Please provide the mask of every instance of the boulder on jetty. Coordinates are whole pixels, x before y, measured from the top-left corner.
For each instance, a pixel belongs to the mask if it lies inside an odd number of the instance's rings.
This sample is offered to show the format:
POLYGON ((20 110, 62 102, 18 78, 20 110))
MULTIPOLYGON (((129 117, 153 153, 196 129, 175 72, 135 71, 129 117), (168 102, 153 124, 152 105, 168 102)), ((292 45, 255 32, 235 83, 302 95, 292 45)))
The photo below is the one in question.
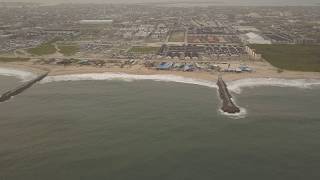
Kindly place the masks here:
POLYGON ((221 76, 220 75, 217 82, 218 88, 219 86, 219 91, 220 97, 222 101, 222 105, 221 110, 224 112, 232 114, 239 113, 240 111, 240 109, 233 103, 231 94, 229 92, 226 84, 223 80, 221 76))

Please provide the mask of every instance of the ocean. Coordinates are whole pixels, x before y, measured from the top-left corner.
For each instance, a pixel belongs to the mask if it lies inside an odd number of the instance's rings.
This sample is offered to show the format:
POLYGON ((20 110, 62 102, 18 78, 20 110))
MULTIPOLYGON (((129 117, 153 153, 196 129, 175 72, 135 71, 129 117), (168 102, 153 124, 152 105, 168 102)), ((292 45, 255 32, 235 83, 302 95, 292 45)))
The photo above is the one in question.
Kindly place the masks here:
MULTIPOLYGON (((319 6, 319 1, 317 0, 280 0, 282 1, 276 0, 267 0, 269 1, 263 0, 218 0, 196 0, 192 1, 188 0, 133 0, 129 1, 125 0, 93 0, 89 2, 92 3, 111 3, 130 4, 141 3, 160 4, 172 6, 184 7, 185 6, 189 7, 194 6, 205 6, 203 7, 212 6, 319 6)), ((63 1, 59 0, 54 3, 64 2, 62 3, 86 3, 89 1, 83 0, 65 0, 63 1)), ((43 0, 37 0, 35 1, 42 2, 43 4, 43 0)), ((48 3, 52 4, 52 1, 48 3)))
MULTIPOLYGON (((171 76, 151 77, 138 80, 142 76, 114 75, 101 76, 97 75, 65 76, 48 78, 7 102, 0 104, 0 179, 11 180, 61 179, 74 180, 85 179, 140 180, 215 179, 257 179, 261 180, 280 179, 320 179, 320 130, 320 87, 315 82, 305 81, 287 81, 283 87, 279 87, 284 81, 264 80, 270 86, 261 86, 261 81, 254 86, 254 80, 229 83, 234 99, 244 112, 238 116, 229 116, 218 111, 221 104, 214 83, 202 81, 198 82, 187 79, 174 79, 178 82, 169 82, 171 76)), ((1 92, 20 84, 21 80, 8 76, 0 76, 0 88, 1 92)))

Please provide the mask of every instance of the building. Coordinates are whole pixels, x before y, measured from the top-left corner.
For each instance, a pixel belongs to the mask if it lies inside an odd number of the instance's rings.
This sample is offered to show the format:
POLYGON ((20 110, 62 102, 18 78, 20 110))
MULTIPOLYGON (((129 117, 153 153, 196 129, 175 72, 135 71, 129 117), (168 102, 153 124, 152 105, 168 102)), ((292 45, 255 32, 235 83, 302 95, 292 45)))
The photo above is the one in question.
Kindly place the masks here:
POLYGON ((263 37, 255 33, 251 32, 246 34, 245 34, 243 38, 243 41, 244 39, 245 43, 254 44, 271 44, 271 41, 269 40, 264 39, 263 37))

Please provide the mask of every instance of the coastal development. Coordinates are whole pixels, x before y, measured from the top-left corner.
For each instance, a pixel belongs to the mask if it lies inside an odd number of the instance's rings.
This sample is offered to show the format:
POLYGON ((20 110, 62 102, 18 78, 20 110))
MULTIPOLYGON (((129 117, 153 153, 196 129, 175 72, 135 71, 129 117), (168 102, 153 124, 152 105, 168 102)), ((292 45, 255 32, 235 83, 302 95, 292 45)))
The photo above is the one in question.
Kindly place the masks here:
POLYGON ((320 180, 320 110, 320 0, 57 0, 53 1, 45 0, 0 0, 0 180, 216 180, 320 180))
MULTIPOLYGON (((47 5, 23 3, 1 3, 0 8, 0 57, 14 58, 26 58, 39 63, 66 64, 73 62, 80 64, 100 64, 98 60, 139 60, 157 62, 172 62, 187 61, 191 71, 197 69, 196 61, 200 65, 201 69, 210 70, 212 65, 216 65, 220 62, 254 60, 262 60, 264 52, 256 53, 254 44, 262 44, 272 47, 277 44, 296 45, 304 45, 306 51, 310 45, 318 45, 320 41, 319 7, 302 8, 288 7, 192 7, 166 7, 159 5, 140 4, 136 5, 96 4, 79 4, 47 5)), ((231 67, 219 69, 225 71, 243 71, 239 66, 231 67)), ((152 67, 159 67, 156 62, 152 67)))
MULTIPOLYGON (((320 70, 320 10, 319 6, 311 7, 230 7, 217 6, 195 7, 174 7, 157 4, 79 4, 50 5, 31 3, 8 3, 0 3, 0 65, 21 68, 29 68, 50 71, 49 75, 56 75, 106 72, 149 75, 162 74, 169 74, 191 78, 209 80, 216 80, 223 103, 223 111, 235 113, 240 111, 233 103, 226 84, 218 75, 222 75, 225 81, 247 78, 294 78, 298 79, 309 78, 318 79, 320 70)), ((11 97, 11 92, 3 98, 11 97)))

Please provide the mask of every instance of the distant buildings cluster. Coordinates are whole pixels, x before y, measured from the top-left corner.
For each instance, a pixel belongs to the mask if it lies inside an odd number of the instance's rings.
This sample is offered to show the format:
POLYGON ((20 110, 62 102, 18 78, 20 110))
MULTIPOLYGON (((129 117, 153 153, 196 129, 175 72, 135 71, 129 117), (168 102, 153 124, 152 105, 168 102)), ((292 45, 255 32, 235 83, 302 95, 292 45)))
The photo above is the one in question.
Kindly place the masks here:
POLYGON ((0 8, 0 52, 12 53, 16 50, 22 50, 37 46, 59 36, 59 40, 63 43, 75 44, 79 46, 80 54, 87 56, 116 57, 149 57, 150 53, 142 48, 142 52, 128 54, 128 49, 134 46, 159 47, 159 52, 154 52, 152 57, 193 58, 232 57, 238 57, 249 53, 245 48, 247 44, 320 44, 320 27, 319 23, 320 15, 320 7, 301 8, 287 7, 207 7, 182 8, 176 7, 164 7, 141 5, 106 5, 84 4, 41 6, 36 4, 16 3, 1 3, 0 8))

